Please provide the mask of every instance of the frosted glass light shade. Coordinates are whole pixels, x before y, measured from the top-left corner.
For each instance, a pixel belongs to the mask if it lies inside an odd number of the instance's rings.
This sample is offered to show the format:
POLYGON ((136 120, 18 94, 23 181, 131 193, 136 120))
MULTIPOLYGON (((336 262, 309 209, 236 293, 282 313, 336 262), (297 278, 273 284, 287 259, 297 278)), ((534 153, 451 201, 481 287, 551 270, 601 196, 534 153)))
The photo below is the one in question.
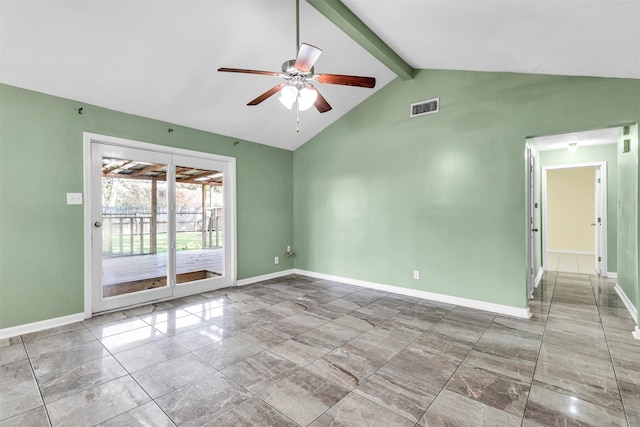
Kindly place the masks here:
POLYGON ((287 109, 291 110, 293 105, 298 97, 298 91, 296 87, 292 86, 284 86, 281 90, 279 100, 287 109))
POLYGON ((317 91, 307 87, 305 87, 300 90, 298 100, 298 106, 300 111, 305 111, 309 109, 313 105, 317 98, 317 91))

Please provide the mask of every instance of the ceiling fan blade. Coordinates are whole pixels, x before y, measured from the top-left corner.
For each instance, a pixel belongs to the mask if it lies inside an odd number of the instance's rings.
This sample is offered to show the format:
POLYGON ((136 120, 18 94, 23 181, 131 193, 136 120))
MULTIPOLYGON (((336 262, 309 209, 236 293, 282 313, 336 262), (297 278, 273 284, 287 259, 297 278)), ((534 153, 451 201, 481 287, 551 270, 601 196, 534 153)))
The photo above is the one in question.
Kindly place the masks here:
POLYGON ((229 72, 242 73, 253 74, 266 75, 273 76, 277 77, 282 75, 278 72, 265 71, 257 70, 244 69, 230 68, 220 68, 216 71, 223 72, 229 72))
POLYGON ((296 60, 295 65, 294 63, 295 68, 303 72, 307 72, 310 71, 322 52, 322 50, 314 46, 305 43, 301 43, 299 51, 296 60))
POLYGON ((333 84, 353 86, 369 88, 375 87, 376 79, 371 77, 355 76, 346 75, 330 74, 317 74, 314 79, 321 83, 329 84, 333 84))
POLYGON ((317 93, 317 97, 315 103, 314 101, 314 105, 316 108, 320 113, 324 113, 331 110, 332 108, 326 100, 317 89, 313 88, 315 89, 317 93))
POLYGON ((270 89, 253 100, 246 105, 250 106, 254 106, 259 104, 276 93, 280 91, 285 84, 279 84, 270 89))

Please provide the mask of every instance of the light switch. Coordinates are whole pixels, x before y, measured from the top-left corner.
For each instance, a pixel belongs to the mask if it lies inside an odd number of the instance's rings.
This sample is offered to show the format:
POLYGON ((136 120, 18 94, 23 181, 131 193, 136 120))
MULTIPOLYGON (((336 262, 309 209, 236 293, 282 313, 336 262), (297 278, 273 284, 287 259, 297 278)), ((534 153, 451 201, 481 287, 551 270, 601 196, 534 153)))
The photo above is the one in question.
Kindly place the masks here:
POLYGON ((82 200, 82 193, 67 193, 67 204, 70 205, 82 205, 83 201, 82 200))

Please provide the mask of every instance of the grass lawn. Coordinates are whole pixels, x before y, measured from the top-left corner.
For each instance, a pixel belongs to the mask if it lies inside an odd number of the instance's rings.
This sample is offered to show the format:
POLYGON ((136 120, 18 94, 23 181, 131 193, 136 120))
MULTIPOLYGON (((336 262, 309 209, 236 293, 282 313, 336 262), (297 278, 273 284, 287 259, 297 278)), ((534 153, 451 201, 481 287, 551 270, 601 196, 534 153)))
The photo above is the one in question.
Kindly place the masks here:
MULTIPOLYGON (((150 242, 150 235, 147 233, 143 235, 144 252, 140 250, 141 246, 140 235, 133 235, 133 250, 131 247, 131 236, 123 236, 123 243, 122 254, 120 253, 119 236, 116 235, 112 237, 112 252, 113 256, 146 253, 151 253, 150 242)), ((202 249, 202 232, 178 232, 176 235, 176 248, 178 251, 187 250, 202 249)), ((167 234, 157 234, 157 252, 162 253, 167 252, 167 234)), ((109 254, 109 244, 108 240, 103 238, 103 254, 109 254)), ((222 231, 219 234, 219 245, 222 246, 223 240, 222 231)), ((215 231, 212 234, 212 246, 216 245, 215 236, 215 231)), ((209 233, 206 234, 208 245, 208 239, 209 233)))

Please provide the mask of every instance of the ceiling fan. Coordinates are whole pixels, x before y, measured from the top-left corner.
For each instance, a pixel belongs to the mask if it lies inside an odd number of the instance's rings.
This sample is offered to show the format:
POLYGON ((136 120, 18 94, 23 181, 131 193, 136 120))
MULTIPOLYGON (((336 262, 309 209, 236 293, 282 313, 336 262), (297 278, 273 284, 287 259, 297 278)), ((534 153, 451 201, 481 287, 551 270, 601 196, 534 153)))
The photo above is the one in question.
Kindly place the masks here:
POLYGON ((315 87, 313 83, 332 84, 370 88, 375 87, 375 78, 369 77, 334 74, 315 74, 314 65, 323 50, 309 44, 299 42, 299 0, 296 0, 296 48, 299 48, 296 59, 286 61, 282 64, 280 72, 232 68, 219 68, 218 72, 229 72, 265 75, 282 78, 284 82, 277 85, 268 90, 247 104, 249 106, 254 106, 259 104, 280 91, 280 101, 287 108, 291 110, 295 104, 297 111, 305 111, 313 105, 321 114, 333 109, 315 87))

